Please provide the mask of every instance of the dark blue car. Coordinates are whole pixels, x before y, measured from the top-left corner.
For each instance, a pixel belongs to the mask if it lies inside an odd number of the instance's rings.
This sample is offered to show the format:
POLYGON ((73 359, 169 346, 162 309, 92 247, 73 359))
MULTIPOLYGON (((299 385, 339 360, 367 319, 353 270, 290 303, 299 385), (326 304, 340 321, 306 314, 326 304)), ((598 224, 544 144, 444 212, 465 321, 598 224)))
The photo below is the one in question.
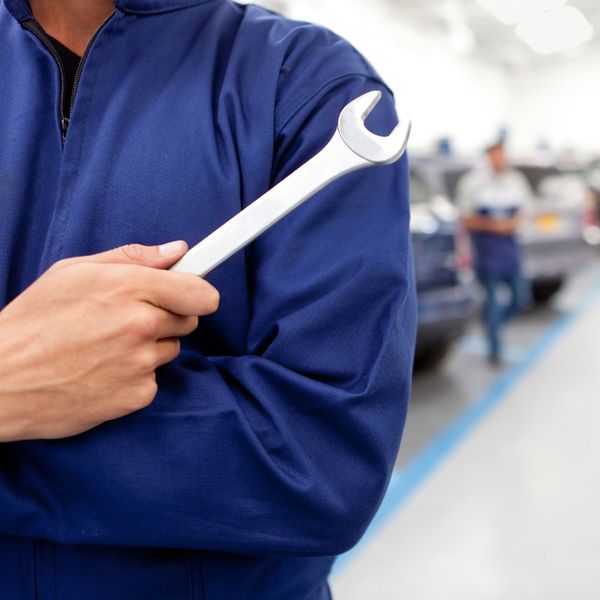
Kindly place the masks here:
POLYGON ((463 334, 472 316, 473 304, 470 270, 466 264, 460 265, 457 211, 445 197, 435 194, 413 166, 411 175, 411 229, 414 251, 418 298, 419 319, 415 363, 417 367, 433 367, 440 363, 456 340, 463 334))

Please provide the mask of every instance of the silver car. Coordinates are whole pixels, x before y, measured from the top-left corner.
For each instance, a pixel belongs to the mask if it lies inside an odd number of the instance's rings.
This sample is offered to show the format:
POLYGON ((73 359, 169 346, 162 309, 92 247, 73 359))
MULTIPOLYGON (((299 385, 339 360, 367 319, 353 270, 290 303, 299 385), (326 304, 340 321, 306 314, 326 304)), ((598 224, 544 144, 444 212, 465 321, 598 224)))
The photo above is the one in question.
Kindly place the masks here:
MULTIPOLYGON (((538 303, 546 302, 560 289, 568 276, 586 263, 591 254, 591 246, 598 238, 588 229, 589 201, 587 188, 583 180, 578 175, 561 171, 555 166, 530 163, 517 163, 512 166, 525 175, 530 185, 534 198, 533 209, 522 229, 521 237, 524 250, 524 268, 526 277, 530 280, 533 298, 538 303)), ((438 157, 422 161, 422 170, 426 172, 430 186, 454 200, 460 178, 475 166, 475 162, 451 157, 438 157)))
POLYGON ((561 171, 557 167, 526 164, 515 164, 515 168, 525 175, 535 195, 534 210, 523 229, 522 238, 525 250, 525 273, 532 282, 532 290, 535 301, 541 302, 546 301, 561 288, 567 277, 590 259, 590 245, 586 229, 588 205, 588 192, 585 184, 579 176, 561 171))

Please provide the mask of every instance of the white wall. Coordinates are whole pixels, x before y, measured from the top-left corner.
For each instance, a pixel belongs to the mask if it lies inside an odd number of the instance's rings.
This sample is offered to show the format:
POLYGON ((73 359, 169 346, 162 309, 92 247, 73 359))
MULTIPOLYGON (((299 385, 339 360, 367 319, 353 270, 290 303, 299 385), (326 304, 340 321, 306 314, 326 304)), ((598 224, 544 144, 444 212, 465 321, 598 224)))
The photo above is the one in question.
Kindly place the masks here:
POLYGON ((478 152, 496 135, 500 127, 509 126, 511 134, 511 146, 520 154, 531 154, 541 139, 548 140, 553 151, 562 151, 571 147, 581 151, 600 153, 600 50, 589 51, 576 58, 552 57, 534 64, 524 71, 507 70, 474 54, 466 56, 452 51, 450 41, 439 33, 436 37, 421 33, 403 23, 398 3, 394 14, 390 13, 393 3, 380 0, 262 0, 262 4, 285 3, 287 16, 322 24, 342 35, 357 47, 373 64, 395 92, 400 110, 407 110, 413 118, 412 150, 417 153, 432 150, 440 137, 449 136, 454 139, 456 150, 462 153, 478 152))
POLYGON ((427 38, 403 25, 396 15, 389 15, 387 4, 371 0, 292 0, 286 13, 291 17, 323 24, 346 38, 365 55, 395 92, 399 109, 410 112, 413 122, 411 145, 413 151, 430 151, 441 136, 450 136, 457 141, 457 150, 466 152, 481 149, 506 121, 509 103, 506 80, 502 71, 492 68, 472 57, 468 59, 449 50, 447 40, 427 38))
POLYGON ((544 65, 516 75, 511 81, 512 106, 511 111, 511 127, 514 132, 515 145, 522 151, 527 152, 541 139, 547 140, 554 151, 562 151, 572 149, 581 152, 600 154, 600 49, 596 48, 573 58, 556 58, 544 65))

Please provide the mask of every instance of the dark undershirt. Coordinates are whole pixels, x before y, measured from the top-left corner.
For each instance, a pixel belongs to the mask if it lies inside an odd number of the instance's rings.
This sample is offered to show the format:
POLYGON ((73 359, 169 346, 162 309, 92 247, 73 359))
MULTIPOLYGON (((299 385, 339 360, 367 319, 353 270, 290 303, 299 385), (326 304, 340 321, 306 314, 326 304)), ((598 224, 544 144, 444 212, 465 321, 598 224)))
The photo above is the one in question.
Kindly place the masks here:
POLYGON ((76 73, 81 57, 75 53, 51 36, 48 36, 60 57, 64 72, 65 82, 64 80, 65 92, 63 99, 63 116, 70 119, 70 109, 72 92, 76 73))

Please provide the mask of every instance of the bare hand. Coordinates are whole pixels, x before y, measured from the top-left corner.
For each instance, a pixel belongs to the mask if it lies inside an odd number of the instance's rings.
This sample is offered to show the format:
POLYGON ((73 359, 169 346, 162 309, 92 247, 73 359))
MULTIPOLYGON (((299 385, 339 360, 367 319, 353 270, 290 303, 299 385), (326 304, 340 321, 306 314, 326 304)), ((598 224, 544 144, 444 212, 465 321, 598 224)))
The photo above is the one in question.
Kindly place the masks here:
POLYGON ((166 247, 126 246, 97 255, 62 260, 54 265, 0 313, 0 441, 66 437, 80 433, 109 420, 118 418, 148 406, 157 393, 155 369, 175 359, 180 351, 179 337, 187 335, 197 328, 198 317, 216 312, 219 302, 218 292, 209 284, 196 276, 164 270, 186 253, 187 245, 182 241, 166 247))
POLYGON ((470 231, 493 233, 499 235, 503 235, 510 236, 515 234, 519 227, 520 222, 518 217, 512 217, 501 219, 490 218, 478 215, 473 215, 462 220, 466 229, 470 231))

